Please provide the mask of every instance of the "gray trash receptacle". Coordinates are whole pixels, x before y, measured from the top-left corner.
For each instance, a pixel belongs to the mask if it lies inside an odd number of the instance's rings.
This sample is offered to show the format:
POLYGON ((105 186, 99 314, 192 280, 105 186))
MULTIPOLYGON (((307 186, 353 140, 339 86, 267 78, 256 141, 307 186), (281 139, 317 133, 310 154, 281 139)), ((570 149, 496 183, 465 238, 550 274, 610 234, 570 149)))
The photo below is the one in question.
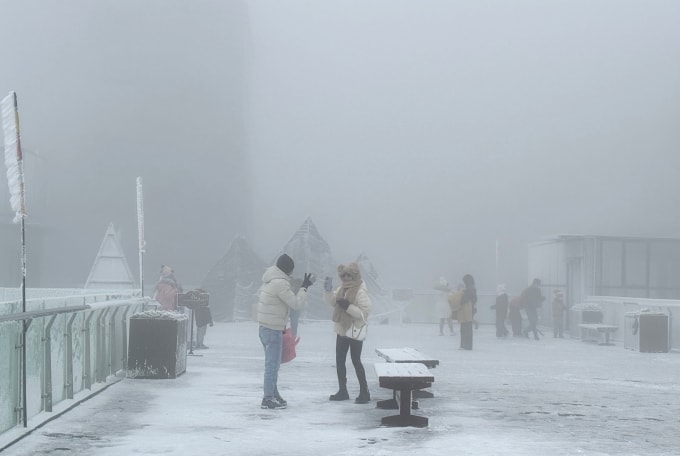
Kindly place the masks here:
POLYGON ((127 378, 164 379, 172 379, 182 374, 186 370, 187 348, 186 330, 187 320, 185 315, 172 312, 152 310, 130 316, 128 351, 127 378))
POLYGON ((627 312, 624 317, 624 348, 643 352, 664 353, 669 352, 669 338, 668 315, 660 312, 643 311, 627 312))

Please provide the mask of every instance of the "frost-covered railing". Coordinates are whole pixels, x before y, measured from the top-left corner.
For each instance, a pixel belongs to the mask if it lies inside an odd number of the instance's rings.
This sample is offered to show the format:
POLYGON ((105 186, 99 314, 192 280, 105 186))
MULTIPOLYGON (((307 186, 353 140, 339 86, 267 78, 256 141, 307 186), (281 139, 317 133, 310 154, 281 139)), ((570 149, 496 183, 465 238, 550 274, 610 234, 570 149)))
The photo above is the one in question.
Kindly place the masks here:
POLYGON ((140 297, 139 289, 97 294, 82 294, 57 298, 27 299, 25 313, 21 312, 22 304, 20 300, 0 302, 0 390, 0 433, 4 433, 23 422, 23 385, 21 359, 22 320, 29 322, 26 337, 26 418, 30 420, 40 414, 52 412, 54 408, 62 405, 103 385, 126 367, 128 327, 129 316, 144 309, 150 299, 140 297))
POLYGON ((591 304, 595 305, 601 309, 603 313, 603 323, 619 327, 621 329, 615 335, 617 340, 622 340, 624 334, 625 318, 626 313, 639 311, 643 309, 647 309, 668 315, 669 325, 669 346, 671 350, 676 351, 680 350, 680 300, 660 299, 653 299, 629 297, 595 296, 588 296, 584 302, 586 304, 591 304))

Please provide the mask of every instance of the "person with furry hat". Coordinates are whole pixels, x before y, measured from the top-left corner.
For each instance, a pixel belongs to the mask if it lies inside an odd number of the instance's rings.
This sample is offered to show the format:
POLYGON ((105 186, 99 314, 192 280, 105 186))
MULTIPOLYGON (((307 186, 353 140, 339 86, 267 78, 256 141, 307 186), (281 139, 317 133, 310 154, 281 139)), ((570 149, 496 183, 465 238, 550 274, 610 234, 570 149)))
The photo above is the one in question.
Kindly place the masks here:
POLYGON ((177 311, 177 306, 178 294, 182 292, 182 288, 175 276, 173 268, 167 265, 161 265, 160 273, 160 277, 154 288, 154 294, 153 298, 160 304, 162 310, 167 311, 177 311))
POLYGON ((258 299, 257 318, 259 325, 259 336, 265 352, 264 393, 261 405, 262 409, 275 409, 286 408, 287 403, 280 395, 277 387, 278 375, 281 362, 283 332, 291 310, 299 310, 306 304, 307 296, 307 288, 312 284, 311 273, 305 274, 297 294, 293 292, 291 284, 291 277, 294 267, 294 260, 284 252, 277 260, 276 264, 266 269, 262 277, 262 285, 258 292, 258 299))
POLYGON ((370 402, 370 396, 364 367, 361 360, 361 354, 363 346, 363 339, 352 338, 352 324, 357 328, 363 328, 365 333, 368 317, 371 307, 371 303, 366 286, 361 277, 359 266, 355 262, 344 265, 339 265, 337 269, 341 283, 339 287, 333 290, 331 277, 327 277, 324 285, 325 289, 324 300, 333 307, 332 319, 336 336, 336 367, 339 389, 337 393, 330 395, 329 400, 334 401, 349 400, 349 395, 347 389, 346 366, 347 353, 349 352, 359 382, 360 392, 354 403, 362 404, 370 402))

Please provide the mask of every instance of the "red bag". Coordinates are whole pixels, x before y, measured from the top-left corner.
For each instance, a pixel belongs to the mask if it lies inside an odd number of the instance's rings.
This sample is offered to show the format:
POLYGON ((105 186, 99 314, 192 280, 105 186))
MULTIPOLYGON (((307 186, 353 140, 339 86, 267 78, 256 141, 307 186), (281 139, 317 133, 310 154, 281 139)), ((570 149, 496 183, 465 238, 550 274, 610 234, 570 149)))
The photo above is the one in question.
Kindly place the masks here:
POLYGON ((282 348, 281 363, 286 363, 292 360, 296 357, 296 346, 300 340, 300 336, 293 337, 291 328, 285 328, 283 332, 282 341, 282 348))

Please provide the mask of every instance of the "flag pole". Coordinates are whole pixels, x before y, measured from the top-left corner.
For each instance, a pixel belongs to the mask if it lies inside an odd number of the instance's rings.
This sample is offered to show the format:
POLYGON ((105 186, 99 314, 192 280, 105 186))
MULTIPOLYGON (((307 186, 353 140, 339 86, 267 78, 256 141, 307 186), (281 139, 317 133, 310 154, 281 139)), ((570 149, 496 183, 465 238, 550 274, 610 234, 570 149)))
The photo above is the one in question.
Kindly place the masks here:
POLYGON ((144 221, 143 199, 142 178, 137 176, 137 210, 138 232, 138 237, 139 243, 138 247, 139 253, 139 266, 140 282, 141 296, 144 297, 144 288, 143 259, 145 251, 144 221))
MULTIPOLYGON (((12 91, 0 102, 5 151, 5 158, 10 196, 10 205, 15 212, 14 223, 20 222, 21 230, 21 288, 22 312, 26 313, 26 270, 25 199, 23 168, 23 160, 21 146, 18 105, 16 92, 12 91)), ((26 378, 27 374, 26 361, 27 354, 26 337, 28 326, 27 320, 23 319, 22 324, 21 336, 22 394, 22 412, 23 426, 27 428, 27 383, 26 378)))

